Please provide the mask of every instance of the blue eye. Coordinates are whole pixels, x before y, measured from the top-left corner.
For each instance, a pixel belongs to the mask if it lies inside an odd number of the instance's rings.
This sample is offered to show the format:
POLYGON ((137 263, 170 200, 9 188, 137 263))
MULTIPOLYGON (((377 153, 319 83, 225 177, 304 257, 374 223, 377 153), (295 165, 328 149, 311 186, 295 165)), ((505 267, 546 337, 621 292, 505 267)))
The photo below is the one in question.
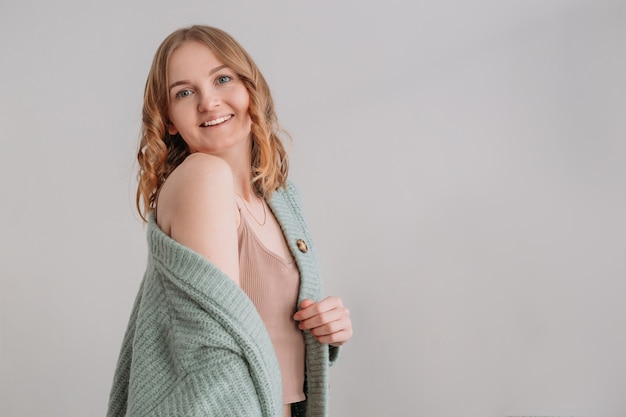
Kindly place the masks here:
POLYGON ((219 84, 223 84, 227 83, 232 80, 232 77, 226 75, 222 75, 217 78, 217 83, 219 84))
POLYGON ((175 97, 178 98, 182 98, 190 96, 192 92, 190 91, 192 90, 185 89, 176 93, 175 97))

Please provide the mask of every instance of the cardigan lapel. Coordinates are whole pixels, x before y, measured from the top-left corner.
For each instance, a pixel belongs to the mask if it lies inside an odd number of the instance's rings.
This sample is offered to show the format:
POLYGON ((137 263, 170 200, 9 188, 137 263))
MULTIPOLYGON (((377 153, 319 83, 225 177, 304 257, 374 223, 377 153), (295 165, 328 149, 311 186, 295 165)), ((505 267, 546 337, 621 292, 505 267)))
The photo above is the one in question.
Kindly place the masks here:
POLYGON ((298 300, 298 304, 303 300, 308 298, 318 301, 321 295, 321 289, 319 275, 317 265, 317 257, 314 245, 305 223, 296 197, 293 190, 293 186, 289 182, 286 189, 282 188, 274 192, 268 202, 269 205, 284 233, 287 244, 297 264, 300 274, 300 290, 298 300), (300 240, 307 246, 304 252, 297 244, 300 240))

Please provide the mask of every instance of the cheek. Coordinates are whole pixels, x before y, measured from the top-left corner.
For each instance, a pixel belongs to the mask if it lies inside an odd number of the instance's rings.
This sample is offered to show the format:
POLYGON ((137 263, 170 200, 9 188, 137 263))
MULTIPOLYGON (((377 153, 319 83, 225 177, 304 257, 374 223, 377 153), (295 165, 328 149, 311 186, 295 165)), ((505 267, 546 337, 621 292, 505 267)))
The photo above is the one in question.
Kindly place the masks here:
POLYGON ((177 126, 178 125, 176 113, 172 111, 171 107, 168 111, 168 121, 166 124, 167 130, 170 135, 173 135, 178 133, 177 126))
POLYGON ((251 128, 252 124, 250 116, 250 103, 249 96, 246 89, 246 93, 242 95, 240 102, 240 107, 245 110, 245 111, 247 115, 247 122, 248 128, 251 128))
POLYGON ((170 106, 168 113, 170 123, 178 128, 182 127, 185 123, 188 118, 189 111, 190 110, 186 109, 187 105, 186 103, 179 103, 173 106, 170 106))
POLYGON ((243 110, 244 108, 247 113, 249 110, 249 94, 247 90, 243 85, 241 89, 238 93, 236 97, 238 107, 243 110))

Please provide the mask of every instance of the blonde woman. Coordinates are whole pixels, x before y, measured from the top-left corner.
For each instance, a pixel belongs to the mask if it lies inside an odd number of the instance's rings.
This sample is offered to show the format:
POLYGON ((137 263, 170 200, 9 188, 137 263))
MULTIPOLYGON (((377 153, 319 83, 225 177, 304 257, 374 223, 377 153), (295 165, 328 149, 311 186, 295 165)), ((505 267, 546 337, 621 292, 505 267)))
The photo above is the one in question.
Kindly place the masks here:
POLYGON ((328 367, 336 358, 339 347, 353 336, 349 312, 338 297, 321 297, 315 248, 302 214, 298 192, 288 180, 288 157, 278 135, 279 128, 269 87, 251 57, 232 37, 215 27, 195 26, 174 31, 157 49, 145 88, 142 135, 138 156, 140 170, 136 205, 148 228, 149 260, 123 343, 109 403, 108 416, 327 416, 328 367))

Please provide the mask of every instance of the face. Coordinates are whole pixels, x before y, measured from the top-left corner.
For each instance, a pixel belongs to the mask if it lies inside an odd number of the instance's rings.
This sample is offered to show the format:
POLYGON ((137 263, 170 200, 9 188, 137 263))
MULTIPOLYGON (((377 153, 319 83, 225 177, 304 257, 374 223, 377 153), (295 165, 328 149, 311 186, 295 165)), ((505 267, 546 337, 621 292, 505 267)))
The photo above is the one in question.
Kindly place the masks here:
POLYGON ((169 95, 169 111, 170 123, 168 130, 170 134, 180 133, 192 152, 201 152, 222 156, 229 152, 249 152, 250 144, 251 120, 249 114, 249 95, 242 81, 233 70, 225 66, 206 45, 193 41, 185 43, 173 52, 167 68, 169 95))

